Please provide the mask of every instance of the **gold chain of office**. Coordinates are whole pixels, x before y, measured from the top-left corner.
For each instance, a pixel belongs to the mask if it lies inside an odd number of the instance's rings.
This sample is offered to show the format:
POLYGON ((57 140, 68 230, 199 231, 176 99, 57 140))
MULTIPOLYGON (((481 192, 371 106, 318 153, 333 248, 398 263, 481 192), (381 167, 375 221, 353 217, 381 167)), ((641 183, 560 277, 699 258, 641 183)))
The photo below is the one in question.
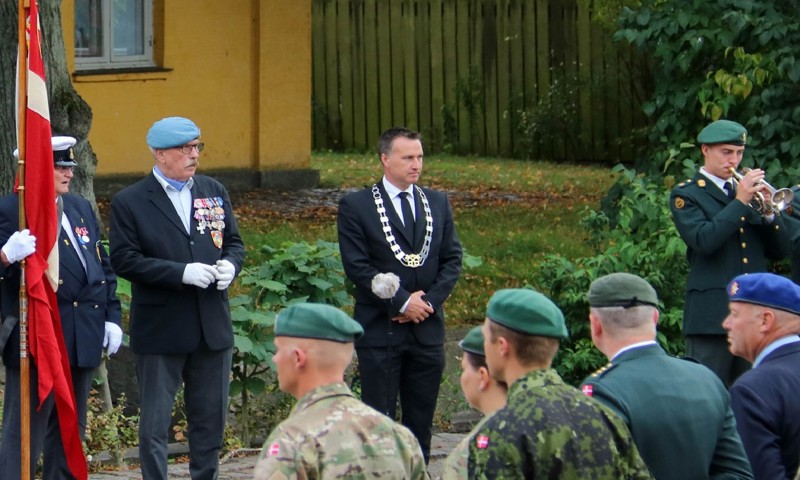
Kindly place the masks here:
POLYGON ((381 193, 376 183, 372 188, 372 192, 376 207, 385 237, 394 255, 400 263, 407 267, 413 268, 417 268, 423 265, 428 257, 432 240, 433 224, 433 219, 429 203, 426 196, 420 187, 414 186, 419 195, 424 209, 426 225, 424 242, 420 253, 405 253, 397 243, 392 228, 389 223, 381 193))

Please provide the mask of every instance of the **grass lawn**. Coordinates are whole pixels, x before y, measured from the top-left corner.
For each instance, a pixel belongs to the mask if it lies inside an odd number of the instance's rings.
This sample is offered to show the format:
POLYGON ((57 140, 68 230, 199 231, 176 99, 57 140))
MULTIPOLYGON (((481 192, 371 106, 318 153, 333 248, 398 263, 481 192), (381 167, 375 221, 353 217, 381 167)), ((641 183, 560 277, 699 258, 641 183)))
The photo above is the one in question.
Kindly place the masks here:
MULTIPOLYGON (((585 207, 595 208, 614 180, 608 167, 574 165, 506 159, 441 155, 427 157, 420 184, 446 191, 453 205, 456 227, 463 246, 468 254, 481 257, 483 265, 464 271, 447 305, 449 326, 473 325, 482 320, 486 303, 493 292, 500 288, 528 285, 537 286, 536 267, 545 255, 557 253, 573 258, 590 254, 585 243, 586 236, 579 222, 585 207)), ((355 188, 362 188, 379 180, 382 172, 376 155, 321 153, 312 154, 312 168, 320 170, 322 188, 335 189, 328 201, 288 215, 270 216, 257 209, 240 213, 240 225, 248 250, 248 264, 258 263, 257 245, 268 244, 276 246, 288 241, 336 240, 336 204, 340 196, 355 188)))

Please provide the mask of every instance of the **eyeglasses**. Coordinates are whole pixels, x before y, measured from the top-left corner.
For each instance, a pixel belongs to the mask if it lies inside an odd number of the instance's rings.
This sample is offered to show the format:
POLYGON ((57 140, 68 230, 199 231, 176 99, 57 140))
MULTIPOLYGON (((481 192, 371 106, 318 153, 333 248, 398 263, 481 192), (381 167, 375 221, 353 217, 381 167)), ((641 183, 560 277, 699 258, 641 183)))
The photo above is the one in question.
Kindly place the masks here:
POLYGON ((188 144, 180 146, 171 147, 175 149, 179 149, 182 153, 187 155, 191 153, 192 149, 196 149, 198 153, 202 152, 204 148, 204 143, 203 142, 192 145, 188 144))

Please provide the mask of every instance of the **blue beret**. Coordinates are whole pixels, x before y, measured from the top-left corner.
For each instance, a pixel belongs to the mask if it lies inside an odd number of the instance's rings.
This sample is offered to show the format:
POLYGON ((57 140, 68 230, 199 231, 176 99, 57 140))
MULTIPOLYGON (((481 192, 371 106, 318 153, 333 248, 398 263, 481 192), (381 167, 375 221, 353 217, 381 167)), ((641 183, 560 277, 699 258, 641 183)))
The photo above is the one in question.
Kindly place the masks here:
POLYGON ((520 333, 531 335, 552 337, 562 339, 569 338, 563 314, 559 308, 549 299, 542 294, 533 290, 521 288, 522 289, 506 289, 497 291, 489 300, 486 315, 490 320, 520 333))
POLYGON ((697 138, 698 143, 711 145, 716 144, 728 144, 742 146, 746 144, 747 136, 747 131, 745 127, 738 123, 728 120, 718 120, 706 126, 699 134, 697 138))
POLYGON ((288 307, 277 316, 274 329, 274 336, 281 336, 307 338, 333 341, 341 343, 350 343, 359 338, 363 335, 363 329, 361 325, 339 309, 329 305, 314 303, 298 303, 288 307))
POLYGON ((729 284, 727 289, 730 302, 742 302, 760 305, 800 315, 800 287, 786 277, 768 273, 754 273, 736 276, 729 284))
POLYGON ((485 356, 484 345, 484 337, 482 333, 482 326, 478 326, 471 329, 463 339, 459 343, 459 347, 466 352, 481 356, 485 356))
POLYGON ((146 139, 148 145, 153 148, 162 149, 170 148, 180 146, 185 144, 200 137, 200 130, 191 120, 181 117, 168 117, 157 121, 152 125, 147 134, 146 139))

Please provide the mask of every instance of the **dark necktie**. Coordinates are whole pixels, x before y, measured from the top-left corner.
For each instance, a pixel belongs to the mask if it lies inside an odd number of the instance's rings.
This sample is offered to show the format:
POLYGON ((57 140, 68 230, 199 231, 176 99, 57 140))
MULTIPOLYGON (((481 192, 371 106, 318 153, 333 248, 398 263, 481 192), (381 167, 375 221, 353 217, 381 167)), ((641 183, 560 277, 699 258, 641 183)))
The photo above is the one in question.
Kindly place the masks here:
POLYGON ((726 191, 728 198, 733 199, 735 198, 735 191, 733 186, 731 182, 727 181, 724 185, 724 190, 726 191))
POLYGON ((404 225, 408 234, 411 239, 413 239, 415 235, 415 221, 414 217, 409 200, 409 192, 400 192, 401 202, 401 208, 403 215, 404 225))

